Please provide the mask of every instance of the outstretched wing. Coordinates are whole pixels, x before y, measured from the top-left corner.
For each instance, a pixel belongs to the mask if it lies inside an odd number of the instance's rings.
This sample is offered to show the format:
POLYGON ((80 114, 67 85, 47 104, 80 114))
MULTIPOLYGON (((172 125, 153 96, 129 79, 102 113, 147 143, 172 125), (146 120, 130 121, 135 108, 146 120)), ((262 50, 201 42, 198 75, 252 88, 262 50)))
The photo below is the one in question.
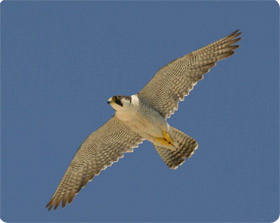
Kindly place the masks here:
POLYGON ((236 31, 225 37, 217 41, 202 48, 177 59, 173 61, 161 68, 147 85, 138 93, 138 97, 143 100, 158 111, 163 117, 168 118, 171 116, 178 107, 179 100, 183 100, 186 95, 191 91, 198 81, 202 79, 204 74, 208 72, 217 62, 234 54, 234 50, 240 46, 238 45, 232 45, 237 42, 242 38, 236 38, 241 34, 238 29, 236 31))
POLYGON ((107 122, 107 123, 87 137, 80 147, 77 151, 74 157, 51 199, 46 206, 50 211, 54 205, 54 210, 59 206, 62 201, 62 208, 68 203, 71 203, 75 196, 80 190, 83 187, 97 175, 103 170, 114 162, 118 161, 119 158, 123 157, 123 152, 132 152, 135 147, 144 140, 138 134, 133 132, 125 123, 114 117, 107 122))

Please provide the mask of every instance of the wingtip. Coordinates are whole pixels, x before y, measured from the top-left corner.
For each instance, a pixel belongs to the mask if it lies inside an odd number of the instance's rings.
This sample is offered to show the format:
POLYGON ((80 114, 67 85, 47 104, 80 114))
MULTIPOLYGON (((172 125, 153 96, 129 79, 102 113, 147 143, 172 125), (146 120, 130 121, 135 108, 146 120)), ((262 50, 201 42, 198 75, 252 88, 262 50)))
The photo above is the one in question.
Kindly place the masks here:
POLYGON ((46 205, 46 207, 48 210, 49 211, 52 209, 53 205, 48 205, 50 204, 46 205))
POLYGON ((241 30, 239 28, 237 29, 232 33, 233 35, 239 33, 243 33, 239 31, 241 30))
POLYGON ((240 47, 240 45, 232 45, 232 50, 234 50, 240 47))
POLYGON ((47 207, 49 212, 54 206, 54 210, 56 210, 60 203, 61 202, 54 203, 53 197, 48 203, 46 206, 46 209, 47 207))
MULTIPOLYGON (((49 202, 46 206, 46 207, 48 210, 49 211, 53 209, 54 210, 58 210, 56 209, 60 206, 61 202, 63 204, 61 205, 63 209, 66 205, 67 204, 67 200, 66 202, 61 201, 63 202, 60 201, 56 203, 51 203, 49 202)), ((68 202, 69 204, 71 203, 69 202, 68 202)))
POLYGON ((49 208, 48 209, 49 212, 52 207, 51 203, 52 201, 52 199, 46 204, 45 208, 49 208))
POLYGON ((238 38, 236 38, 235 41, 237 42, 243 38, 240 37, 238 38))
POLYGON ((239 32, 240 29, 236 29, 235 31, 230 34, 233 35, 239 32))
POLYGON ((230 37, 234 37, 235 38, 241 35, 243 33, 239 31, 241 30, 239 29, 236 30, 228 35, 230 37))
POLYGON ((54 208, 55 211, 60 205, 60 202, 56 204, 54 208))

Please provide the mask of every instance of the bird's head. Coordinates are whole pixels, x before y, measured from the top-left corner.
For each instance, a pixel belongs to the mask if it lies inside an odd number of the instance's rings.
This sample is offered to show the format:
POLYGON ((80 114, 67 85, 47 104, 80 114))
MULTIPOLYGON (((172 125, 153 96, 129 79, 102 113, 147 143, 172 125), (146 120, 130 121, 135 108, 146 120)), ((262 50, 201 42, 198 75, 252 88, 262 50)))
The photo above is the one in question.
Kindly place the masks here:
POLYGON ((112 106, 114 110, 119 111, 117 110, 122 110, 128 108, 131 104, 131 96, 114 96, 110 98, 109 99, 107 103, 111 105, 112 106))

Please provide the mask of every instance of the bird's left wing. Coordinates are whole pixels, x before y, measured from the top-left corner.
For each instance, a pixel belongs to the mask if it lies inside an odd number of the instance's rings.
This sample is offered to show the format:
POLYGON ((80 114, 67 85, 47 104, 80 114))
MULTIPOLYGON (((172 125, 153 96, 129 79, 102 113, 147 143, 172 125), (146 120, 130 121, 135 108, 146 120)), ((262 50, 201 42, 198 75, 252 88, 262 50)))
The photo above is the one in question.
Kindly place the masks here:
POLYGON ((152 79, 138 94, 139 98, 147 103, 159 112, 163 117, 167 118, 177 110, 179 100, 183 100, 184 96, 188 95, 198 81, 202 79, 204 74, 208 72, 217 62, 230 56, 234 53, 234 49, 238 48, 238 45, 232 45, 237 42, 242 38, 237 38, 241 33, 236 30, 236 31, 225 37, 217 41, 202 48, 177 59, 171 62, 160 69, 152 79))
POLYGON ((109 166, 114 162, 118 161, 119 158, 123 157, 123 152, 132 152, 133 148, 137 147, 139 143, 141 143, 143 139, 136 133, 132 131, 127 124, 115 117, 112 117, 109 121, 96 131, 89 135, 77 151, 74 157, 51 199, 46 206, 50 211, 54 205, 54 210, 59 206, 62 201, 62 208, 68 203, 71 203, 75 196, 80 190, 83 187, 104 169, 109 166))

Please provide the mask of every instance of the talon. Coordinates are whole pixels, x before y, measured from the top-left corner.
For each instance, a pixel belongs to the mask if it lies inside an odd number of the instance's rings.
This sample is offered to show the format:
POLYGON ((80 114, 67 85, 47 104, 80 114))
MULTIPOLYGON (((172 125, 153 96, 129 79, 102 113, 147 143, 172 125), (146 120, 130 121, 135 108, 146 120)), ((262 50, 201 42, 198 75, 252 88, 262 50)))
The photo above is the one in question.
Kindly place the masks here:
POLYGON ((169 144, 174 144, 173 140, 172 140, 167 132, 163 131, 164 138, 168 143, 169 144))
POLYGON ((167 145, 172 145, 174 144, 173 140, 172 140, 167 132, 163 131, 163 138, 156 138, 157 141, 162 144, 167 145))

